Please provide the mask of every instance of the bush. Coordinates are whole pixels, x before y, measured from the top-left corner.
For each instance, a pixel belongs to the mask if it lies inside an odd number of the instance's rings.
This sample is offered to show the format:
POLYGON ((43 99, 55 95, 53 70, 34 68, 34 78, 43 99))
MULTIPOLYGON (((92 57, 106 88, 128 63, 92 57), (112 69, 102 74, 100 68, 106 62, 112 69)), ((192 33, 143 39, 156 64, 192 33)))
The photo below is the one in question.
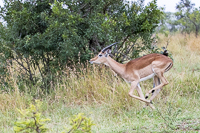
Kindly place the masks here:
POLYGON ((87 133, 91 133, 91 127, 94 125, 90 118, 85 117, 83 113, 79 113, 78 115, 74 115, 70 120, 70 125, 73 126, 69 129, 66 128, 66 132, 65 130, 63 133, 67 132, 68 133, 72 133, 70 132, 75 133, 80 133, 84 132, 87 133))
POLYGON ((137 57, 140 52, 151 48, 151 35, 161 19, 162 13, 158 8, 155 0, 144 6, 143 1, 134 2, 130 4, 120 0, 115 1, 109 0, 105 1, 99 0, 74 0, 76 1, 67 0, 62 2, 45 0, 39 0, 31 1, 27 0, 21 1, 17 0, 9 1, 5 0, 5 4, 0 13, 4 20, 8 24, 0 26, 0 52, 6 60, 10 61, 3 64, 12 64, 18 72, 18 79, 25 81, 30 87, 38 83, 42 83, 41 88, 48 91, 53 87, 55 82, 60 76, 55 77, 56 73, 62 74, 62 70, 66 68, 66 65, 71 67, 79 62, 86 62, 90 57, 93 52, 97 52, 108 44, 115 42, 121 42, 114 51, 114 55, 116 56, 116 60, 122 62, 126 59, 126 55, 130 56, 130 58, 137 57), (142 40, 142 43, 137 43, 138 40, 142 40))
POLYGON ((17 133, 22 132, 26 132, 30 133, 33 132, 40 133, 44 133, 49 130, 47 129, 49 128, 47 128, 45 123, 48 121, 50 121, 50 119, 43 118, 41 117, 40 108, 42 103, 38 100, 35 100, 36 104, 34 105, 35 104, 30 104, 28 108, 24 110, 19 110, 18 108, 18 110, 22 116, 23 117, 18 120, 18 121, 14 123, 15 127, 14 125, 14 131, 17 133))

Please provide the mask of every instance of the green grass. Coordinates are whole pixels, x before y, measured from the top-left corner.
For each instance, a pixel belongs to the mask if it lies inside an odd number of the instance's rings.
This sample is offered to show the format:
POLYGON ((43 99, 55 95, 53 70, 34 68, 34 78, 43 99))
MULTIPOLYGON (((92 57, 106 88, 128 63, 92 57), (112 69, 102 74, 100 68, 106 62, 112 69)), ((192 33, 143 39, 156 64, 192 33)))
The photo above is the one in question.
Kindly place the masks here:
MULTIPOLYGON (((174 59, 174 67, 167 73, 165 75, 169 82, 169 83, 153 101, 156 108, 154 111, 149 107, 143 108, 143 103, 128 96, 130 85, 128 84, 119 77, 115 77, 107 67, 88 64, 87 68, 80 68, 82 72, 78 72, 75 70, 66 70, 62 80, 57 82, 54 90, 48 95, 41 92, 37 86, 31 90, 25 85, 18 85, 20 84, 14 71, 11 69, 12 76, 10 77, 12 86, 15 88, 7 92, 0 92, 0 133, 12 133, 13 131, 14 122, 18 119, 20 115, 15 108, 24 109, 35 99, 39 99, 43 102, 42 109, 42 116, 52 119, 47 125, 50 133, 59 133, 64 131, 64 127, 69 127, 69 118, 74 115, 79 113, 83 113, 94 121, 95 124, 92 128, 92 132, 97 133, 107 133, 118 132, 122 133, 143 132, 200 132, 200 85, 199 81, 200 69, 199 60, 200 62, 200 56, 197 50, 191 49, 187 50, 189 45, 191 48, 190 38, 184 39, 184 36, 178 35, 174 35, 171 39, 168 49, 172 52, 174 59), (26 91, 20 92, 21 86, 26 91)), ((142 82, 141 86, 144 94, 152 87, 152 80, 142 82)), ((161 46, 166 38, 160 35, 159 45, 161 46)))
MULTIPOLYGON (((170 128, 174 126, 174 131, 190 131, 190 132, 194 131, 198 132, 199 130, 200 117, 199 114, 199 108, 195 107, 196 108, 186 109, 182 108, 181 113, 177 117, 173 117, 177 112, 177 108, 172 105, 172 107, 167 104, 160 105, 156 103, 159 107, 154 111, 148 108, 145 109, 141 108, 142 109, 131 108, 130 110, 126 110, 120 109, 122 110, 113 111, 113 109, 108 106, 104 105, 89 105, 91 106, 84 105, 66 106, 61 103, 55 103, 48 107, 44 107, 43 115, 48 118, 51 118, 51 120, 47 126, 48 126, 50 130, 49 132, 55 133, 56 132, 60 132, 64 130, 64 126, 68 128, 69 122, 69 118, 73 115, 82 112, 91 118, 96 125, 92 127, 93 132, 105 133, 106 132, 165 132, 163 131, 170 132, 173 130, 170 128), (172 124, 170 123, 172 119, 174 120, 172 124), (171 114, 168 112, 171 108, 171 114), (56 106, 56 108, 52 107, 52 106, 56 106), (169 121, 168 118, 171 118, 169 121), (161 117, 160 112, 162 115, 161 117)), ((1 119, 1 123, 5 127, 0 128, 3 133, 12 132, 13 120, 16 120, 17 115, 16 111, 8 111, 6 115, 2 118, 2 114, 0 115, 1 119)))

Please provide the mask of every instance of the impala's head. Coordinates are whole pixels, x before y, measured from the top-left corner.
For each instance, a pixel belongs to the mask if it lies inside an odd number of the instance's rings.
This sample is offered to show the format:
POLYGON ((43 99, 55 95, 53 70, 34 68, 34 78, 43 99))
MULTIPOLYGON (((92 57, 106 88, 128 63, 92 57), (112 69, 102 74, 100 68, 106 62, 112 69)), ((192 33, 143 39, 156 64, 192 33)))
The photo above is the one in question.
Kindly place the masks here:
POLYGON ((111 52, 110 48, 114 45, 118 43, 114 43, 102 49, 100 53, 98 55, 91 59, 90 60, 89 62, 92 64, 94 63, 97 64, 103 64, 107 65, 106 62, 107 58, 111 52))

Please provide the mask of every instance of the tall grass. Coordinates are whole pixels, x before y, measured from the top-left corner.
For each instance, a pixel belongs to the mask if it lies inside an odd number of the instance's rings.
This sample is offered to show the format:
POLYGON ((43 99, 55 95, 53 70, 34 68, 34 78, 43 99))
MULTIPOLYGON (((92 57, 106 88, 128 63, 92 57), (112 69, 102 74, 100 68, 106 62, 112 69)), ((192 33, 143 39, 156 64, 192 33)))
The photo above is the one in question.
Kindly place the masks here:
MULTIPOLYGON (((199 59, 200 61, 198 40, 200 40, 193 35, 174 34, 170 39, 168 50, 172 53, 174 60, 174 67, 168 72, 165 75, 169 83, 160 93, 154 101, 157 110, 152 110, 148 107, 143 110, 143 103, 128 96, 130 85, 124 81, 119 76, 115 77, 108 67, 88 64, 86 68, 82 66, 77 70, 66 69, 62 76, 62 80, 58 80, 52 92, 48 94, 41 92, 38 86, 33 87, 31 91, 26 85, 20 83, 15 74, 14 70, 11 69, 12 74, 10 77, 10 83, 15 87, 7 92, 0 92, 0 131, 7 133, 8 132, 13 132, 12 125, 19 115, 16 110, 16 108, 26 108, 33 99, 40 99, 43 103, 43 115, 52 119, 49 125, 50 132, 61 132, 64 126, 69 124, 68 118, 72 115, 82 112, 91 117, 96 125, 92 130, 95 132, 155 132, 172 130, 183 131, 181 130, 192 131, 198 130, 198 126, 191 127, 186 124, 188 127, 184 127, 183 122, 196 119, 197 126, 200 121, 200 117, 198 116, 200 109, 200 85, 199 80, 200 68, 199 59), (167 119, 174 117, 174 116, 180 108, 182 111, 175 119, 167 119), (174 121, 175 128, 173 129, 168 125, 173 124, 172 120, 174 121), (19 91, 23 88, 23 92, 19 91)), ((141 86, 144 93, 151 89, 153 85, 152 80, 142 82, 141 86)), ((158 47, 163 47, 166 43, 168 38, 159 34, 158 47)))

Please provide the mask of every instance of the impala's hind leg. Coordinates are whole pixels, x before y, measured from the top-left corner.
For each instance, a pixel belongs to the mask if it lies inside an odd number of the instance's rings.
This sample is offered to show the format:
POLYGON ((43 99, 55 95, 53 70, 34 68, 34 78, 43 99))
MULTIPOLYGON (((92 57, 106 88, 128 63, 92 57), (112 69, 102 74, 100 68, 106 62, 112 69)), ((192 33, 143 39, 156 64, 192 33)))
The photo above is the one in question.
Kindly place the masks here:
POLYGON ((165 72, 159 72, 158 74, 157 72, 157 77, 161 80, 161 84, 160 84, 147 92, 145 96, 145 99, 147 99, 150 93, 153 93, 159 89, 160 89, 164 86, 168 84, 168 82, 166 78, 165 78, 163 74, 165 72))
MULTIPOLYGON (((156 75, 154 78, 154 84, 153 88, 154 88, 159 85, 161 84, 160 80, 156 75)), ((150 101, 152 101, 159 93, 162 88, 158 89, 156 91, 152 92, 152 97, 151 95, 150 101)))

